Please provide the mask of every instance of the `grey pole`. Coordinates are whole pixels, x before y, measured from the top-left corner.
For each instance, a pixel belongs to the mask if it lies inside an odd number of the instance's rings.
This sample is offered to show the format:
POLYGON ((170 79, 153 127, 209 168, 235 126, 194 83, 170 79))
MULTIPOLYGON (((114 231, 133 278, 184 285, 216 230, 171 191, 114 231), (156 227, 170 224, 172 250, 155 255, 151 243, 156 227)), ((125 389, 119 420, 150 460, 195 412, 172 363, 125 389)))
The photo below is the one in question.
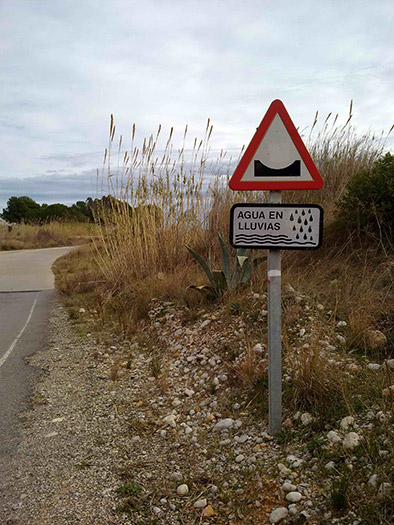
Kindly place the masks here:
MULTIPOLYGON (((269 376, 268 380, 269 390, 269 433, 272 435, 281 429, 282 421, 282 404, 281 339, 281 254, 279 249, 269 249, 268 252, 268 370, 269 376)), ((269 203, 281 203, 281 191, 269 191, 269 203)))

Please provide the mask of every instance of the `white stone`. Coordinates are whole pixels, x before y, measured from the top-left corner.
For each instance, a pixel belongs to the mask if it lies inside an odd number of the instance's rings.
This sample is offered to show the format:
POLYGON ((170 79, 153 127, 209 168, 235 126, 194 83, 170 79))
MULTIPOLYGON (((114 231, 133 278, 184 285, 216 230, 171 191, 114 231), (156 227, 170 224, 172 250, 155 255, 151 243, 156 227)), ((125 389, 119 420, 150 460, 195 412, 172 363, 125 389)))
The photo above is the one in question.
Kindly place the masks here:
POLYGON ((303 337, 305 335, 306 331, 304 328, 302 328, 299 333, 300 337, 303 337))
POLYGON ((368 486, 369 484, 372 488, 376 488, 377 486, 378 480, 378 476, 375 472, 375 474, 371 475, 368 481, 368 486))
POLYGON ((170 477, 171 477, 172 480, 177 481, 181 481, 183 478, 182 474, 179 472, 173 472, 170 477))
POLYGON ((347 326, 347 322, 345 321, 340 321, 337 323, 337 327, 343 327, 347 326))
POLYGON ((381 483, 378 490, 378 497, 381 498, 388 496, 391 494, 392 487, 391 483, 387 482, 381 483))
POLYGON ((349 432, 351 433, 346 434, 343 441, 343 448, 347 450, 351 450, 358 446, 360 441, 359 435, 358 434, 354 432, 349 432))
POLYGON ((262 309, 261 312, 260 311, 262 317, 266 317, 268 315, 268 311, 264 309, 262 309))
POLYGON ((81 307, 80 309, 79 307, 79 313, 82 314, 86 313, 86 312, 85 308, 81 307))
POLYGON ((334 444, 339 442, 343 440, 342 439, 336 431, 329 431, 327 435, 328 440, 334 444))
POLYGON ((354 417, 350 416, 347 416, 342 419, 340 423, 340 427, 344 430, 347 430, 349 427, 354 425, 354 417))
POLYGON ((274 524, 278 523, 284 519, 288 516, 288 509, 284 507, 279 507, 271 512, 269 519, 271 524, 274 524))
POLYGON ((307 425, 311 423, 313 420, 313 418, 311 414, 307 412, 306 412, 302 414, 300 418, 303 425, 307 425))
POLYGON ((368 369, 376 371, 380 369, 381 368, 380 364, 376 363, 368 363, 367 367, 368 369))
POLYGON ((194 503, 194 507, 197 508, 203 508, 207 506, 207 499, 205 498, 203 498, 198 500, 194 503))
POLYGON ((388 362, 387 363, 390 368, 394 369, 394 359, 390 359, 386 361, 388 362))
POLYGON ((172 406, 176 407, 180 405, 182 402, 183 401, 179 400, 179 398, 175 398, 174 400, 173 398, 172 405, 172 406))
POLYGON ((249 436, 247 435, 243 435, 241 436, 236 436, 235 441, 236 441, 241 444, 245 443, 249 438, 249 436))
POLYGON ((232 427, 234 423, 234 420, 231 418, 226 418, 217 422, 213 428, 213 431, 218 432, 218 431, 222 431, 226 429, 228 429, 232 427))
POLYGON ((189 489, 187 485, 185 484, 181 484, 177 489, 177 493, 179 496, 183 496, 187 494, 189 491, 189 489))
POLYGON ((211 321, 212 320, 208 319, 206 320, 201 324, 201 328, 205 328, 211 321))
POLYGON ((289 515, 291 516, 295 516, 297 514, 298 510, 296 505, 293 505, 289 506, 289 515))
POLYGON ((192 397, 194 394, 195 393, 194 390, 186 388, 184 392, 185 392, 185 393, 188 397, 192 397))
POLYGON ((317 304, 317 308, 319 311, 323 311, 324 310, 324 306, 321 304, 317 304))
POLYGON ((45 435, 44 437, 46 438, 50 438, 55 436, 58 435, 58 432, 52 431, 54 432, 51 432, 45 435))
POLYGON ((287 493, 290 492, 296 491, 296 486, 289 482, 285 482, 281 487, 281 490, 287 493))
POLYGON ((246 457, 242 454, 239 454, 235 459, 236 462, 238 463, 242 462, 245 458, 246 457))
POLYGON ((176 416, 173 414, 171 414, 163 418, 163 422, 168 426, 170 426, 173 428, 177 427, 176 426, 176 416))
POLYGON ((368 330, 366 334, 366 341, 367 345, 371 347, 373 349, 377 349, 383 346, 387 343, 387 338, 384 333, 379 330, 368 330))
POLYGON ((302 498, 302 494, 296 491, 291 491, 293 492, 289 492, 286 496, 286 500, 292 503, 295 503, 301 500, 302 498))
POLYGON ((263 353, 263 348, 261 344, 259 343, 258 343, 253 347, 253 351, 257 353, 263 353))
POLYGON ((285 464, 279 463, 278 466, 279 471, 281 472, 282 476, 289 476, 287 475, 291 474, 291 470, 284 465, 285 464))
POLYGON ((185 434, 187 435, 193 432, 192 428, 190 426, 186 426, 185 429, 185 434))
POLYGON ((334 461, 331 461, 327 463, 324 468, 328 470, 332 470, 335 466, 335 465, 334 461))
POLYGON ((336 351, 337 349, 337 347, 329 344, 326 345, 326 350, 329 351, 336 351))

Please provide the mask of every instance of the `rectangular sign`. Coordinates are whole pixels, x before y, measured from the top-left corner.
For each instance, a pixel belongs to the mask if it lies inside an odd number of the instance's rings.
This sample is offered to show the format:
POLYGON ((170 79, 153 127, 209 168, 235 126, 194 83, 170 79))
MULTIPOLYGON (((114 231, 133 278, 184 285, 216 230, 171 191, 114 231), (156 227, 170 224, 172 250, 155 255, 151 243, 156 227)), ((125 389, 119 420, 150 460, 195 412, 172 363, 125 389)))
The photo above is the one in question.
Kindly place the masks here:
POLYGON ((323 209, 318 204, 241 204, 236 204, 231 208, 230 221, 230 244, 236 248, 277 249, 318 249, 322 242, 323 218, 323 209))

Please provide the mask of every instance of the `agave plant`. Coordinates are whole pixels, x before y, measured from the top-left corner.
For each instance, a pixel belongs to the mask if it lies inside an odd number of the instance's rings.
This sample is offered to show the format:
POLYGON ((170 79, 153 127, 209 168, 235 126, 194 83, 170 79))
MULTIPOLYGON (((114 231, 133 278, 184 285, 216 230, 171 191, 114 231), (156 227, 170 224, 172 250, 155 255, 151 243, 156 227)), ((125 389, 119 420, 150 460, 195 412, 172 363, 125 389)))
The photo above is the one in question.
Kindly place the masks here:
POLYGON ((230 255, 229 250, 221 234, 218 235, 222 256, 222 270, 215 270, 210 267, 210 263, 204 260, 201 255, 187 245, 184 245, 198 262, 204 271, 208 278, 210 285, 201 285, 203 286, 190 285, 187 289, 194 289, 208 297, 218 298, 227 291, 231 291, 235 290, 242 285, 250 281, 252 274, 252 267, 255 267, 262 258, 256 258, 252 261, 251 252, 247 249, 237 249, 231 269, 230 255))

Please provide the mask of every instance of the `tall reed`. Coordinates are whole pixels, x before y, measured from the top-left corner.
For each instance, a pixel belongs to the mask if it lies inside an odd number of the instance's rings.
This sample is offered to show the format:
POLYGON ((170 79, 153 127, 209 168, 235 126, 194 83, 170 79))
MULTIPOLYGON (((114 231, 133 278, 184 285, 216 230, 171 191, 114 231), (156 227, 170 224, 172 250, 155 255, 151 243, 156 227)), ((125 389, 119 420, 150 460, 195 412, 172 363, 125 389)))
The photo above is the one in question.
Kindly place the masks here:
MULTIPOLYGON (((183 245, 190 245, 215 259, 217 252, 216 232, 227 234, 229 226, 229 209, 236 202, 266 202, 268 192, 235 192, 229 189, 228 182, 236 163, 222 151, 214 159, 209 144, 213 128, 208 118, 203 139, 189 141, 187 125, 180 148, 176 150, 173 145, 173 127, 165 140, 160 126, 155 134, 144 140, 140 149, 136 144, 136 130, 133 124, 129 150, 123 151, 123 137, 116 139, 116 128, 111 115, 108 147, 105 152, 103 169, 99 177, 103 194, 108 194, 113 197, 96 210, 96 219, 101 225, 101 249, 97 251, 100 266, 111 287, 118 289, 128 281, 153 276, 190 265, 190 258, 183 245)), ((336 200, 341 196, 347 181, 358 170, 370 167, 381 154, 385 146, 383 134, 377 138, 370 133, 359 136, 351 125, 352 103, 345 125, 338 124, 338 116, 328 115, 319 129, 317 113, 306 141, 309 149, 325 180, 324 189, 317 191, 284 191, 284 202, 319 202, 324 205, 328 216, 332 215, 336 200)))

